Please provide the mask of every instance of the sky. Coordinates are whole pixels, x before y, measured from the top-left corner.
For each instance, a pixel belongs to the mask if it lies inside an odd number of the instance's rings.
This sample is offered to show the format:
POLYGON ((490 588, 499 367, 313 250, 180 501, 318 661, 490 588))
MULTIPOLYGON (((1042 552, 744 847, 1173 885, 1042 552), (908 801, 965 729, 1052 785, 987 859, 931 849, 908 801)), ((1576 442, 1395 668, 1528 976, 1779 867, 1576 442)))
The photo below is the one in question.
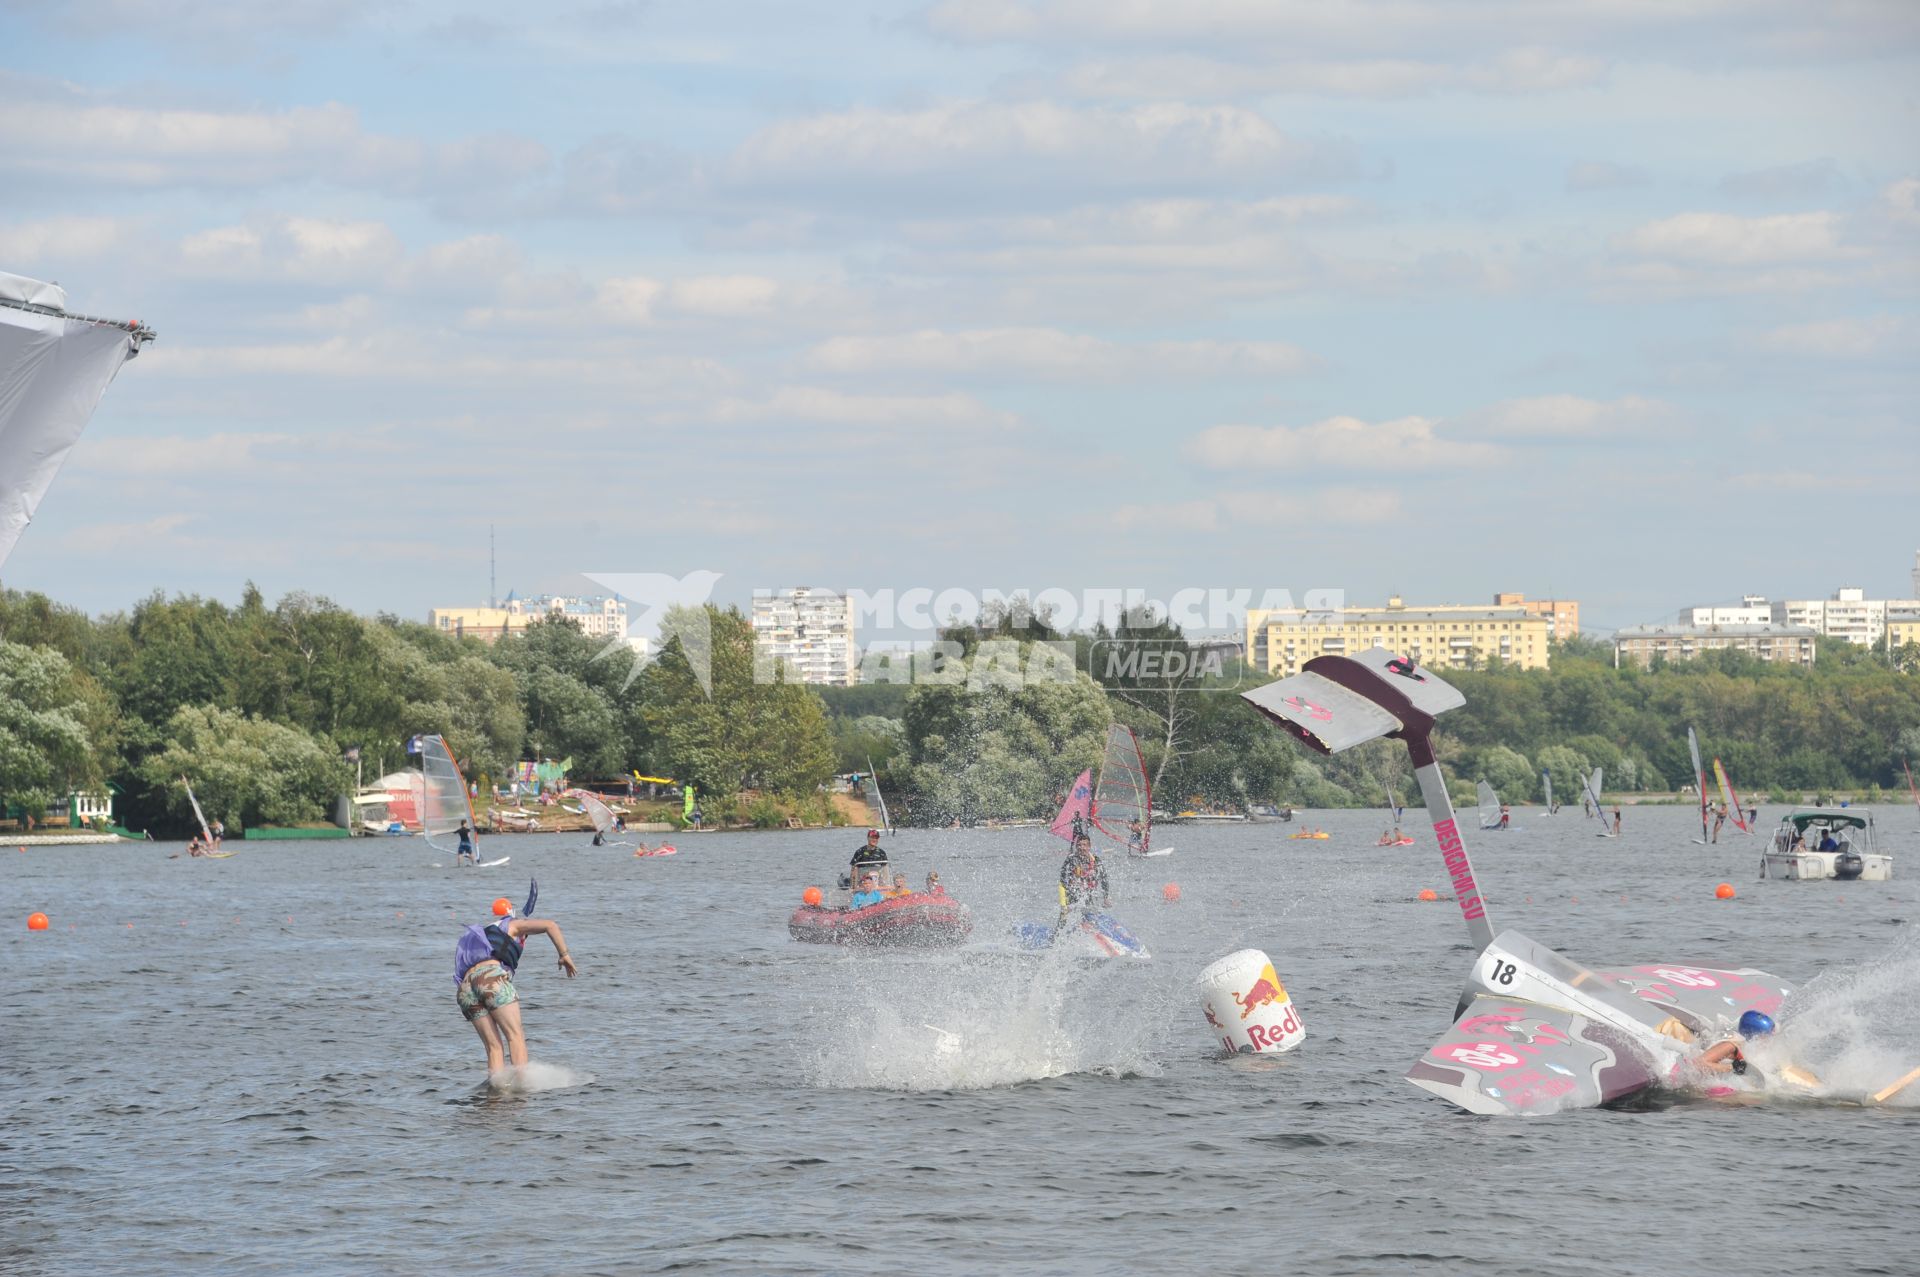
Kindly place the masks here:
POLYGON ((490 527, 501 593, 591 592, 585 573, 720 573, 716 599, 744 603, 755 588, 1344 591, 1353 602, 1488 602, 1496 589, 1581 600, 1586 625, 1611 629, 1745 593, 1820 598, 1842 583, 1905 598, 1920 532, 1920 5, 1899 0, 1049 0, 440 3, 295 0, 0 0, 0 269, 64 284, 73 310, 148 322, 160 338, 122 372, 6 568, 4 583, 102 613, 159 590, 237 598, 246 582, 408 616, 487 599, 490 527))

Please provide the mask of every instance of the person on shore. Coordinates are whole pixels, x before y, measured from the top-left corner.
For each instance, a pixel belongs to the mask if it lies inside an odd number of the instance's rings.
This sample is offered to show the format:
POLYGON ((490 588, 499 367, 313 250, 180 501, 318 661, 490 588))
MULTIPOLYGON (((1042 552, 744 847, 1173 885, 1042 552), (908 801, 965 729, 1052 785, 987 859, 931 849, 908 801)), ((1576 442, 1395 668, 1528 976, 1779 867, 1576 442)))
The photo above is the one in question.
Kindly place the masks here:
POLYGON ((456 855, 456 864, 477 864, 477 858, 474 832, 464 818, 457 831, 458 840, 456 855))
POLYGON ((887 897, 879 890, 878 876, 873 872, 868 872, 859 877, 860 887, 851 897, 850 908, 859 909, 880 903, 887 897))
MULTIPOLYGON (((570 979, 578 973, 557 923, 550 920, 515 916, 511 903, 504 896, 493 903, 493 919, 466 927, 456 946, 455 976, 457 1005, 483 1041, 489 1075, 497 1074, 505 1065, 524 1066, 529 1058, 514 979, 527 936, 546 934, 555 947, 560 968, 570 979)), ((538 886, 527 902, 530 909, 538 886)))
POLYGON ((1076 911, 1085 919, 1094 913, 1096 893, 1100 908, 1110 907, 1110 889, 1105 868, 1094 853, 1089 836, 1082 832, 1074 837, 1071 851, 1063 863, 1059 878, 1059 913, 1053 933, 1056 938, 1066 927, 1076 911))

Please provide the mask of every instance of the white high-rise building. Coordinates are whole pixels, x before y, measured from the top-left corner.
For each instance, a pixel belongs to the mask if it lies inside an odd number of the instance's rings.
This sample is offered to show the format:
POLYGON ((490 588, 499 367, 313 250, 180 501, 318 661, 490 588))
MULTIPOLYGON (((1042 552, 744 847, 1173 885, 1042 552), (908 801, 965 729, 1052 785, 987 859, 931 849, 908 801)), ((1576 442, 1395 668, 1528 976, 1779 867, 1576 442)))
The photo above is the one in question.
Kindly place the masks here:
POLYGON ((1772 621, 1772 607, 1765 595, 1743 595, 1740 605, 1705 605, 1682 609, 1677 618, 1680 625, 1698 627, 1738 625, 1765 625, 1772 621))
POLYGON ((1771 620, 1776 624, 1808 627, 1825 638, 1842 640, 1870 647, 1881 642, 1885 634, 1889 609, 1902 611, 1920 608, 1920 599, 1898 600, 1869 600, 1860 587, 1841 587, 1828 599, 1775 601, 1771 606, 1771 620))
POLYGON ((1920 599, 1920 549, 1915 552, 1915 565, 1911 575, 1911 588, 1914 596, 1920 599))
POLYGON ((849 686, 857 682, 855 628, 848 599, 842 594, 806 586, 779 590, 756 590, 751 609, 758 663, 779 662, 788 668, 788 677, 811 684, 849 686))

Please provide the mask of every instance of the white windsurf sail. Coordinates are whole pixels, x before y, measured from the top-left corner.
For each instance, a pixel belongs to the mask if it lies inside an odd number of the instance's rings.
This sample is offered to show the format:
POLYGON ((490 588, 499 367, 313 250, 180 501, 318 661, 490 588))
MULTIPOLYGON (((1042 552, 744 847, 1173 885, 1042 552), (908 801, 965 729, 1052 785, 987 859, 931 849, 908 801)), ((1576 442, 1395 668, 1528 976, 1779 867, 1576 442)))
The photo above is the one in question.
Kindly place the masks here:
POLYGON ((1121 723, 1109 725, 1105 753, 1093 797, 1092 820, 1095 828, 1117 845, 1136 854, 1147 855, 1151 847, 1151 790, 1139 746, 1132 730, 1121 723))
POLYGON ((1543 768, 1541 775, 1543 783, 1546 807, 1549 815, 1553 814, 1555 810, 1551 773, 1543 768))
POLYGON ((66 313, 66 292, 57 286, 0 271, 0 563, 4 563, 90 419, 114 374, 154 333, 138 323, 119 323, 66 313))
POLYGON ((432 846, 443 851, 458 851, 457 831, 463 823, 470 829, 476 828, 467 784, 442 736, 435 735, 422 738, 421 804, 419 813, 423 832, 432 846))
POLYGON ((190 784, 184 775, 180 778, 187 795, 189 803, 199 825, 205 843, 210 847, 214 840, 207 821, 190 784))
POLYGON ((1716 757, 1713 761, 1713 769, 1718 787, 1730 819, 1743 834, 1751 832, 1738 796, 1732 785, 1721 760, 1716 757))
POLYGON ((1597 766, 1584 782, 1584 795, 1591 809, 1591 816, 1599 820, 1601 827, 1601 836, 1612 837, 1611 825, 1602 807, 1601 798, 1603 779, 1603 769, 1597 766))
MULTIPOLYGON (((590 818, 599 837, 604 841, 611 837, 615 832, 616 818, 611 809, 597 796, 582 790, 574 790, 574 795, 581 803, 584 811, 590 818)), ((630 844, 615 843, 616 846, 625 846, 630 844)))
POLYGON ((1490 784, 1482 780, 1477 783, 1477 789, 1480 825, 1483 830, 1494 829, 1499 823, 1500 816, 1498 795, 1490 784))
POLYGON ((868 757, 868 771, 866 777, 866 794, 873 827, 878 828, 889 834, 893 832, 890 816, 877 776, 870 757, 868 757))
POLYGON ((1688 729, 1688 742, 1694 774, 1694 779, 1698 800, 1701 825, 1701 837, 1698 841, 1703 844, 1708 840, 1708 812, 1709 802, 1703 765, 1697 737, 1691 725, 1688 729))

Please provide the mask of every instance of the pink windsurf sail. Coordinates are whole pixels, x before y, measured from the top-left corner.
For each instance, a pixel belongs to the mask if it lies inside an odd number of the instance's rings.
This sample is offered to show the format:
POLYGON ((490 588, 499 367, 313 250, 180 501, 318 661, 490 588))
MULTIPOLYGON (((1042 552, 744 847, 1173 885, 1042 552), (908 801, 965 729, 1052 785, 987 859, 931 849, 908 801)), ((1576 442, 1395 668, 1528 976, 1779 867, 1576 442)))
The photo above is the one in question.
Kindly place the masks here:
POLYGON ((1071 841, 1076 822, 1084 829, 1091 823, 1093 793, 1092 770, 1088 769, 1082 772, 1075 781, 1071 791, 1059 812, 1049 826, 1049 830, 1054 836, 1071 841))

